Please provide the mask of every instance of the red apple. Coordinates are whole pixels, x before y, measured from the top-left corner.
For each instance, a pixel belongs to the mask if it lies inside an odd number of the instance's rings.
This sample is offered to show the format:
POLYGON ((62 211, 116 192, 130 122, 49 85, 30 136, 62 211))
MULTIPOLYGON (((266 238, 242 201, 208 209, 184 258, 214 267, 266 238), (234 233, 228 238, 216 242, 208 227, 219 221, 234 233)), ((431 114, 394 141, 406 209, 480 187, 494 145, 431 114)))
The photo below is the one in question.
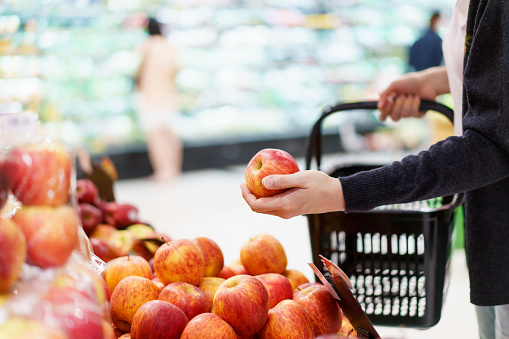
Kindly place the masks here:
POLYGON ((294 296, 299 292, 304 289, 310 286, 320 286, 326 290, 327 290, 324 285, 320 282, 306 282, 308 283, 304 283, 298 286, 294 289, 294 296))
POLYGON ((286 269, 287 263, 287 258, 283 247, 277 239, 271 235, 262 233, 255 236, 242 246, 240 253, 242 264, 250 275, 257 275, 267 273, 278 273, 282 274, 286 269))
POLYGON ((125 278, 129 276, 136 276, 143 277, 148 279, 152 279, 152 272, 149 263, 143 258, 139 256, 133 255, 129 255, 116 258, 109 261, 105 279, 107 284, 109 288, 112 293, 120 281, 125 278))
POLYGON ((142 305, 152 300, 156 300, 160 292, 159 287, 149 279, 137 276, 130 276, 121 280, 112 292, 110 301, 111 309, 111 318, 114 325, 119 328, 122 332, 126 333, 131 331, 131 327, 135 314, 142 305))
POLYGON ((12 220, 0 218, 0 294, 8 291, 12 285, 18 278, 27 256, 26 240, 22 231, 12 220))
POLYGON ((134 317, 131 328, 131 339, 179 339, 184 329, 188 323, 188 320, 183 311, 171 303, 159 300, 153 300, 147 302, 139 308, 134 317))
POLYGON ((186 315, 189 320, 202 313, 208 312, 209 305, 209 301, 206 294, 196 286, 183 282, 175 282, 169 284, 163 288, 158 297, 159 300, 166 301, 180 308, 186 315))
POLYGON ((82 223, 83 229, 89 237, 93 232, 97 226, 97 225, 102 223, 103 217, 102 211, 98 208, 91 204, 87 203, 80 203, 78 206, 82 223))
POLYGON ((43 206, 25 206, 19 210, 12 218, 15 223, 21 228, 27 241, 28 262, 33 265, 43 268, 59 266, 65 263, 78 243, 78 228, 80 224, 79 217, 75 210, 71 207, 66 205, 62 205, 57 207, 43 206))
POLYGON ((221 284, 225 281, 225 279, 218 277, 204 277, 198 286, 199 289, 203 291, 206 295, 209 302, 209 306, 207 312, 211 312, 213 304, 213 299, 217 290, 221 284))
POLYGON ((118 253, 111 243, 110 241, 100 238, 91 237, 89 238, 94 254, 96 255, 102 260, 107 263, 111 260, 119 257, 118 253))
POLYGON ((301 285, 305 283, 309 283, 309 279, 301 272, 297 270, 293 269, 288 270, 287 268, 282 274, 289 280, 292 285, 292 289, 294 289, 301 285))
POLYGON ((327 333, 337 332, 341 329, 342 323, 342 315, 341 310, 332 295, 322 286, 312 285, 298 292, 292 299, 304 307, 310 315, 316 335, 319 335, 327 333))
POLYGON ((99 196, 98 189, 95 183, 88 179, 79 179, 76 183, 76 196, 79 203, 83 203, 94 204, 99 196))
POLYGON ((132 253, 133 248, 137 240, 134 235, 130 232, 126 230, 120 230, 116 229, 111 235, 110 240, 113 245, 120 256, 124 256, 128 254, 132 253))
POLYGON ((212 313, 203 313, 190 320, 182 333, 180 339, 201 339, 205 338, 228 339, 237 339, 239 338, 232 327, 220 317, 212 313))
POLYGON ((263 149, 254 155, 246 167, 245 176, 246 183, 251 192, 258 198, 271 196, 282 193, 286 190, 270 190, 265 187, 262 182, 263 178, 269 175, 280 174, 291 174, 299 171, 298 165, 294 158, 288 153, 282 150, 274 149, 263 149))
POLYGON ((268 318, 262 329, 258 333, 258 337, 261 339, 278 339, 289 338, 310 339, 314 339, 314 331, 313 324, 309 315, 305 308, 297 302, 292 300, 283 300, 273 308, 269 310, 268 318))
POLYGON ((192 240, 198 245, 198 246, 202 252, 204 259, 205 266, 204 275, 206 277, 215 277, 221 270, 224 264, 224 259, 222 251, 215 241, 209 238, 205 237, 199 237, 192 240))
POLYGON ((293 290, 291 284, 287 278, 280 274, 274 273, 267 273, 265 274, 258 275, 254 277, 260 280, 267 290, 269 297, 269 308, 275 307, 280 301, 293 298, 293 290))
POLYGON ((113 226, 108 224, 99 224, 95 229, 91 235, 88 237, 93 238, 99 238, 107 240, 111 239, 113 234, 116 230, 117 229, 113 226))
POLYGON ((235 275, 250 275, 246 269, 243 265, 240 258, 238 258, 231 262, 231 263, 229 266, 235 275))
POLYGON ((102 313, 101 307, 98 303, 92 283, 84 280, 76 280, 65 276, 57 277, 57 279, 44 298, 44 302, 51 304, 51 308, 44 308, 48 314, 44 316, 44 320, 49 317, 53 318, 57 326, 67 332, 70 338, 76 338, 91 339, 102 338, 103 334, 102 313))
POLYGON ((222 270, 218 273, 217 277, 224 278, 222 279, 227 279, 232 277, 236 274, 235 273, 229 266, 223 266, 222 270))
POLYGON ((120 204, 116 202, 107 202, 104 206, 104 218, 105 222, 116 227, 118 229, 124 229, 129 226, 134 224, 139 223, 138 213, 138 209, 134 206, 130 204, 120 204))
POLYGON ((4 173, 6 181, 12 192, 24 205, 41 205, 56 206, 64 204, 68 202, 72 169, 72 162, 68 152, 63 146, 55 142, 43 142, 35 144, 26 144, 12 149, 5 158, 2 170, 4 173))
POLYGON ((269 305, 268 294, 264 286, 259 280, 252 276, 246 275, 237 275, 226 280, 218 289, 214 297, 213 304, 212 313, 216 314, 230 324, 238 335, 252 335, 258 332, 263 326, 268 316, 269 305))
POLYGON ((154 255, 154 268, 157 276, 163 284, 167 285, 173 282, 186 282, 197 287, 204 275, 205 264, 201 250, 193 241, 186 239, 179 239, 161 245, 154 255))

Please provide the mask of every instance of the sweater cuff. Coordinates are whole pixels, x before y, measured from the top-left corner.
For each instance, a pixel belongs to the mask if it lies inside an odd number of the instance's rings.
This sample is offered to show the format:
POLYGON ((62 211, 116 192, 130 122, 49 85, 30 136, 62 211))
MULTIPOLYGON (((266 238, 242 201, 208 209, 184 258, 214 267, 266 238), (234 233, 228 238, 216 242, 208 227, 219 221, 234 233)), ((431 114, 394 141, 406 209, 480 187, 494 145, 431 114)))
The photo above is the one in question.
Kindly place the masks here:
POLYGON ((390 170, 386 167, 381 167, 376 169, 361 172, 345 177, 339 177, 342 187, 345 203, 345 212, 366 211, 379 206, 388 204, 391 196, 394 196, 394 189, 396 186, 396 179, 390 175, 390 170))

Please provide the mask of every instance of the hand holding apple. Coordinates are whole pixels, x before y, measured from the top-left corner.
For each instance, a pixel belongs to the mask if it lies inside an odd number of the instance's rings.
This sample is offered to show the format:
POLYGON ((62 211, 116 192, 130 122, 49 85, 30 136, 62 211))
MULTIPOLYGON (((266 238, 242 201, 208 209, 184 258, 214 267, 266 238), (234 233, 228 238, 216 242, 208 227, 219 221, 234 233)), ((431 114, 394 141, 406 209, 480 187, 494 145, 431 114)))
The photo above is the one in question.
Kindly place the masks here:
POLYGON ((246 167, 245 178, 247 186, 252 193, 258 198, 276 195, 286 191, 284 190, 270 190, 265 187, 262 182, 263 178, 269 175, 278 174, 291 174, 299 171, 298 165, 294 158, 288 153, 282 150, 274 149, 263 149, 254 155, 246 167))

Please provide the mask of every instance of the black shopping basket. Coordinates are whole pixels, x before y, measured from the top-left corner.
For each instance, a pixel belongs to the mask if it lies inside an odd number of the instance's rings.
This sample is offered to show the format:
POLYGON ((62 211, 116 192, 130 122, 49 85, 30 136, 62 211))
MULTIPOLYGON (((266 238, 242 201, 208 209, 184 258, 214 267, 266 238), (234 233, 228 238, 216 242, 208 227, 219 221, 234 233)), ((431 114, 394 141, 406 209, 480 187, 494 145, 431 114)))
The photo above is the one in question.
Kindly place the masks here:
MULTIPOLYGON (((331 259, 346 273, 351 280, 353 287, 352 292, 373 324, 384 326, 396 326, 416 328, 429 328, 438 323, 449 280, 449 265, 452 252, 455 208, 462 204, 462 194, 457 194, 440 198, 440 207, 432 203, 437 201, 421 201, 404 204, 382 206, 371 211, 350 213, 336 212, 307 215, 313 260, 314 264, 326 275, 327 271, 320 260, 319 254, 331 259)), ((375 110, 378 102, 358 102, 326 107, 315 124, 308 140, 306 155, 306 168, 311 169, 312 158, 315 157, 317 169, 320 170, 322 152, 321 137, 321 127, 323 120, 335 112, 362 109, 375 110)), ((354 164, 342 167, 337 165, 328 174, 335 177, 345 176, 384 165, 380 164, 354 164)), ((432 110, 444 114, 452 121, 454 112, 446 106, 432 101, 422 101, 421 110, 432 110)))

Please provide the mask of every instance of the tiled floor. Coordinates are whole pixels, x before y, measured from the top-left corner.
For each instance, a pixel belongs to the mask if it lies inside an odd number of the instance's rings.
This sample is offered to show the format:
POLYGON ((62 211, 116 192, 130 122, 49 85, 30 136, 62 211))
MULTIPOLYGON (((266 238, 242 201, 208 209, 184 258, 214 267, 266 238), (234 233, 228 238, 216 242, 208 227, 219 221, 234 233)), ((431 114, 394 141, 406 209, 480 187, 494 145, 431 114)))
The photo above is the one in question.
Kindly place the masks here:
MULTIPOLYGON (((205 236, 215 240, 223 250, 226 265, 239 257, 241 247, 251 236, 264 232, 272 234, 282 243, 288 258, 288 268, 300 269, 311 280, 314 276, 307 263, 312 261, 306 217, 301 217, 285 220, 252 212, 242 198, 239 185, 244 181, 244 168, 240 166, 226 170, 211 169, 184 173, 175 183, 166 185, 154 183, 143 179, 120 181, 114 186, 118 202, 129 202, 138 206, 141 218, 152 224, 157 229, 167 233, 175 239, 205 236)), ((469 302, 468 278, 463 250, 456 250, 453 257, 451 280, 441 320, 434 328, 423 330, 384 327, 376 326, 383 339, 424 338, 477 338, 477 325, 473 306, 469 302)))

